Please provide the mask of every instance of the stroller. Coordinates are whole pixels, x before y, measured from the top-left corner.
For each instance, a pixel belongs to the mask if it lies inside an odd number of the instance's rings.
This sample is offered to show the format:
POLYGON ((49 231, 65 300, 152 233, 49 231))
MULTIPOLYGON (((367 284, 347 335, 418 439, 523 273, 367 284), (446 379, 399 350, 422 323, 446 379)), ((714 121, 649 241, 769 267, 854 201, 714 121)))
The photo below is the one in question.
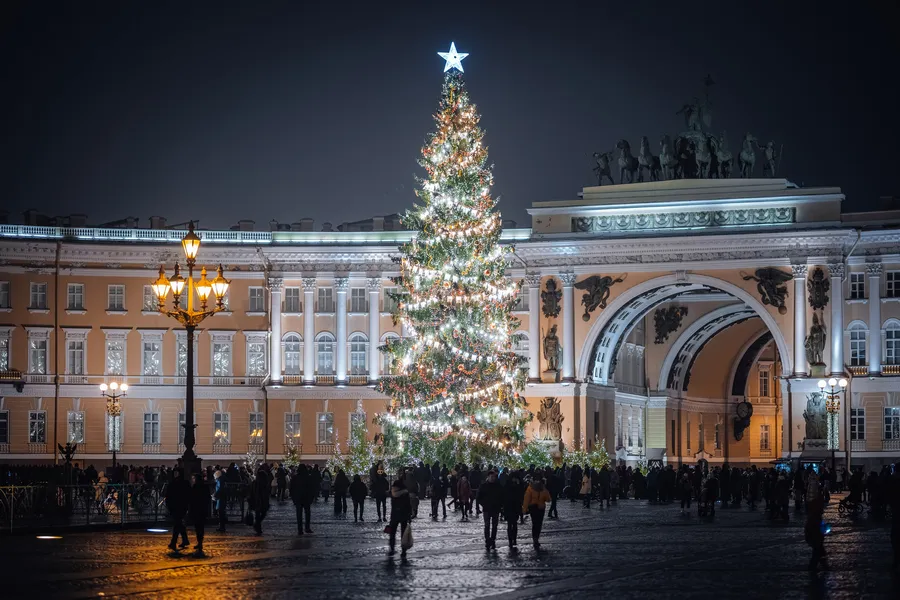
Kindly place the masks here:
POLYGON ((862 515, 864 508, 864 504, 856 498, 855 499, 854 494, 851 494, 839 501, 838 508, 838 512, 840 516, 854 517, 858 517, 862 515))

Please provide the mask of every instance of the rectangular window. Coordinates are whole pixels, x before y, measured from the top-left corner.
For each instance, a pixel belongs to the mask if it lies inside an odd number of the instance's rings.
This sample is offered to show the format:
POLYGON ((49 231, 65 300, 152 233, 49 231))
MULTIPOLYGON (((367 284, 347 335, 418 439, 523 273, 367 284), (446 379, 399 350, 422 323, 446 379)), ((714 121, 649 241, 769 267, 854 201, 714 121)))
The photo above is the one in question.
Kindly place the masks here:
POLYGON ((47 309, 47 283, 30 283, 30 301, 29 308, 34 309, 47 309))
POLYGON ((248 344, 247 349, 247 375, 251 377, 263 377, 266 373, 266 343, 253 342, 248 344))
POLYGON ((884 407, 884 440, 889 440, 900 439, 900 407, 884 407))
POLYGON ((220 444, 226 444, 230 443, 230 413, 223 413, 217 412, 213 414, 214 420, 214 442, 220 444))
POLYGON ((284 313, 302 313, 301 290, 297 287, 289 287, 285 288, 284 305, 284 313))
POLYGON ((9 357, 10 339, 7 335, 0 336, 0 371, 7 371, 10 367, 9 357))
POLYGON ((887 271, 885 274, 886 282, 885 297, 892 298, 900 297, 900 271, 887 271))
POLYGON ((284 430, 286 443, 300 443, 301 439, 301 413, 297 412, 285 413, 284 430))
POLYGON ((850 299, 865 299, 865 273, 859 272, 850 273, 850 299))
POLYGON ((851 408, 850 421, 850 440, 865 440, 865 408, 851 408))
POLYGON ((143 444, 160 444, 160 413, 144 413, 143 436, 143 444))
POLYGON ((263 442, 264 436, 264 415, 260 412, 251 412, 249 415, 249 440, 251 444, 258 444, 263 442))
POLYGON ((900 364, 900 328, 894 326, 885 330, 885 351, 884 364, 889 365, 896 365, 900 364))
POLYGON ((161 343, 145 341, 143 344, 143 363, 142 374, 146 376, 161 376, 161 343))
POLYGON ((299 375, 301 372, 301 342, 299 336, 295 334, 291 334, 286 337, 283 342, 284 368, 285 375, 299 375))
POLYGON ((125 375, 125 342, 122 340, 107 340, 106 345, 106 374, 111 375, 125 375))
POLYGON ((46 443, 46 411, 29 411, 29 443, 46 443))
POLYGON ((0 411, 0 444, 9 444, 9 415, 8 411, 0 411))
POLYGON ((231 343, 223 342, 213 344, 213 377, 230 377, 232 374, 231 349, 231 343))
POLYGON ((329 412, 330 413, 317 413, 317 444, 334 444, 334 414, 329 412))
POLYGON ((366 288, 351 288, 351 297, 350 312, 359 313, 363 313, 368 311, 367 292, 366 288))
POLYGON ((185 434, 186 414, 181 411, 178 415, 178 425, 177 430, 178 444, 183 446, 184 442, 185 434))
POLYGON ((11 307, 10 290, 10 282, 6 281, 0 281, 0 309, 8 309, 11 307))
POLYGON ((249 287, 249 297, 248 312, 255 312, 260 313, 265 312, 265 301, 264 288, 260 287, 249 287))
POLYGON ((760 427, 760 451, 767 451, 770 449, 769 440, 769 424, 761 424, 760 427))
POLYGON ((112 311, 124 311, 125 309, 124 301, 125 291, 125 286, 120 284, 114 284, 112 285, 108 285, 108 301, 107 310, 112 311))
POLYGON ((67 442, 80 444, 84 443, 85 437, 85 413, 82 411, 68 411, 67 416, 67 442))
POLYGON ((333 296, 333 290, 330 288, 318 288, 318 301, 317 312, 324 313, 335 313, 335 308, 333 296))
POLYGON ((759 370, 759 397, 769 398, 769 372, 766 370, 759 370))
POLYGON ((114 450, 118 452, 121 450, 124 431, 123 422, 123 418, 121 415, 117 416, 112 416, 108 414, 106 415, 107 435, 107 450, 111 452, 114 450))
POLYGON ((867 332, 864 330, 850 330, 850 362, 851 366, 867 366, 866 354, 867 338, 867 332))
POLYGON ((67 310, 84 310, 84 284, 68 284, 67 289, 67 310))
POLYGON ((176 337, 176 377, 187 377, 187 342, 186 337, 176 337))
POLYGON ((73 341, 71 340, 67 342, 67 361, 66 366, 68 374, 77 375, 84 375, 84 341, 73 341))
POLYGON ((41 339, 31 339, 29 342, 29 373, 34 374, 47 374, 47 340, 41 339))
POLYGON ((149 312, 156 312, 158 309, 158 301, 150 285, 143 285, 142 306, 142 311, 149 312))
POLYGON ((399 287, 388 287, 384 289, 383 310, 384 312, 393 314, 397 311, 398 305, 397 301, 393 296, 398 293, 399 287))

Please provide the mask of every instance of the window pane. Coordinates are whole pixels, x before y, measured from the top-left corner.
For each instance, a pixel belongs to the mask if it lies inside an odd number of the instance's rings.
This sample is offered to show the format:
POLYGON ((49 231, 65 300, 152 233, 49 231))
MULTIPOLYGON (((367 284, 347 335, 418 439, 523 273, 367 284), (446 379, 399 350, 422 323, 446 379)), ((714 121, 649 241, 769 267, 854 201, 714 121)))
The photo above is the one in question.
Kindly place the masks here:
POLYGON ((214 413, 214 442, 224 444, 230 442, 229 413, 214 413))
POLYGON ((46 359, 47 351, 47 344, 46 340, 30 340, 29 345, 31 368, 31 373, 36 374, 47 374, 47 369, 46 359))
POLYGON ((329 444, 333 443, 333 413, 319 413, 317 425, 317 443, 322 444, 329 444))
POLYGON ((0 443, 9 443, 9 415, 8 411, 0 411, 0 443))
POLYGON ((124 341, 107 341, 106 360, 106 373, 113 375, 124 375, 124 358, 125 348, 124 341))
POLYGON ((161 374, 161 348, 159 342, 144 342, 143 347, 143 375, 153 376, 157 376, 161 374))
POLYGON ((231 376, 232 372, 231 367, 231 346, 227 343, 218 343, 214 345, 213 358, 213 375, 223 377, 231 376))
POLYGON ((42 411, 29 411, 29 443, 46 443, 46 412, 42 411))
POLYGON ((9 343, 10 341, 8 337, 0 337, 0 371, 4 371, 9 370, 9 343))
POLYGON ((266 366, 265 343, 252 343, 248 345, 248 376, 264 376, 266 372, 266 366))
POLYGON ((2 281, 0 284, 0 308, 10 308, 10 283, 7 281, 2 281))
POLYGON ((251 443, 262 443, 263 441, 264 430, 263 413, 257 413, 251 412, 249 415, 249 435, 251 443))
POLYGON ((67 441, 70 443, 84 443, 84 412, 78 411, 68 411, 67 441))
POLYGON ((187 345, 186 338, 178 338, 176 342, 176 376, 186 377, 187 373, 187 345))

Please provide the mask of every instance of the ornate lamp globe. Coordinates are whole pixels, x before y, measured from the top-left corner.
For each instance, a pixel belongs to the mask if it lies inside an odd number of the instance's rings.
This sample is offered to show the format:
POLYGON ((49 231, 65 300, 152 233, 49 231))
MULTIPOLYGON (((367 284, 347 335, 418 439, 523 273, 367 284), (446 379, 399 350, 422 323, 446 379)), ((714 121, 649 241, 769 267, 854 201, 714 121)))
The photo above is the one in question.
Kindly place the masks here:
POLYGON ((194 231, 193 222, 190 222, 188 232, 182 240, 182 244, 186 259, 190 265, 192 265, 198 254, 201 241, 199 235, 198 237, 194 231))

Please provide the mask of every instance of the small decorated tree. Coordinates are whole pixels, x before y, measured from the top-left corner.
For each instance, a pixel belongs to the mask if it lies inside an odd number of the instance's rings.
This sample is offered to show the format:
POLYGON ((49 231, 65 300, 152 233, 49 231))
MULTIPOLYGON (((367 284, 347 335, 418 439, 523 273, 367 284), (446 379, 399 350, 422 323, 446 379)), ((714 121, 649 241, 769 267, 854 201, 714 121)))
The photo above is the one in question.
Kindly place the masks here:
POLYGON ((532 441, 526 445, 519 457, 518 464, 521 468, 528 468, 532 465, 539 468, 545 468, 553 465, 553 458, 547 446, 536 441, 532 441))
POLYGON ((300 463, 300 449, 291 442, 286 449, 282 462, 286 468, 296 468, 300 463))
POLYGON ((611 459, 606 449, 605 443, 605 439, 598 442, 595 437, 595 442, 591 451, 588 455, 588 462, 590 466, 596 470, 600 470, 605 466, 611 466, 611 459))

